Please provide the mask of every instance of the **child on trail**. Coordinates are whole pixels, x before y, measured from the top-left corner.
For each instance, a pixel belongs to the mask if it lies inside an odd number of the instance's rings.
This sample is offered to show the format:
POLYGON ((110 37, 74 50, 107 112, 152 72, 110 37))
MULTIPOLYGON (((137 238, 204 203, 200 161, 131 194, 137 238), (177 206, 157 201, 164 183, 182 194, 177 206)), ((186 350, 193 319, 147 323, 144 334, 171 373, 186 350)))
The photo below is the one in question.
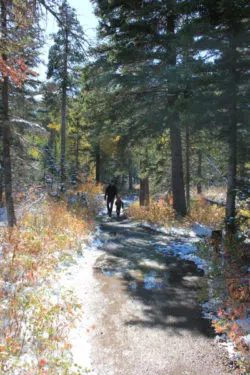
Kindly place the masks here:
POLYGON ((120 195, 117 195, 117 198, 115 203, 116 207, 116 211, 118 218, 120 215, 121 208, 124 208, 124 203, 121 199, 120 195))
POLYGON ((111 181, 111 182, 106 189, 104 199, 107 200, 107 207, 108 215, 111 217, 115 196, 117 196, 117 190, 114 184, 114 181, 111 181))

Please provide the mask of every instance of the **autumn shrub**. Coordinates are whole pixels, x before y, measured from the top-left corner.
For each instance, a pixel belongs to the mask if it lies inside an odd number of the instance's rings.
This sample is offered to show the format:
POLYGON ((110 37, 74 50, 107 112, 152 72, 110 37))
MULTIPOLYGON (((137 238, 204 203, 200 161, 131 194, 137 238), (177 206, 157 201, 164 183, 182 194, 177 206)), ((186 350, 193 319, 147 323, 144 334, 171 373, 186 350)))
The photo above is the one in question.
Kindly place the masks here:
POLYGON ((75 192, 78 196, 78 200, 72 205, 71 209, 76 212, 80 213, 86 218, 92 217, 93 218, 96 216, 103 203, 101 196, 103 192, 103 186, 100 184, 96 184, 95 180, 88 179, 88 181, 79 185, 75 192))
POLYGON ((224 250, 223 261, 218 253, 216 253, 209 239, 205 240, 198 248, 199 255, 203 258, 205 258, 208 265, 205 277, 209 291, 208 296, 215 302, 212 324, 217 334, 222 335, 222 340, 227 337, 234 345, 235 350, 240 353, 240 357, 237 361, 242 371, 241 374, 248 374, 250 370, 249 363, 250 349, 249 345, 244 338, 250 335, 249 318, 250 294, 250 277, 243 260, 241 251, 242 241, 236 239, 233 243, 228 241, 225 237, 222 245, 224 250))
POLYGON ((65 202, 56 203, 50 200, 41 202, 39 206, 33 207, 30 213, 25 212, 17 227, 12 229, 3 228, 0 233, 1 244, 0 285, 0 314, 1 318, 0 331, 0 356, 1 362, 0 366, 1 372, 16 375, 28 374, 37 375, 48 374, 55 375, 59 373, 72 374, 79 374, 71 369, 71 360, 70 345, 68 341, 69 330, 81 314, 81 307, 71 292, 60 293, 54 298, 50 291, 56 280, 56 271, 61 262, 73 258, 77 251, 81 250, 84 238, 91 230, 92 221, 84 221, 68 211, 65 202))
POLYGON ((150 205, 148 206, 139 206, 139 202, 137 201, 132 205, 128 208, 128 215, 138 220, 144 220, 149 222, 150 223, 154 224, 165 225, 169 224, 175 220, 175 214, 173 210, 170 205, 168 205, 162 198, 158 201, 150 200, 150 205))
POLYGON ((211 204, 207 202, 205 198, 201 195, 198 195, 198 196, 191 200, 190 211, 189 216, 188 214, 187 220, 188 220, 192 222, 197 222, 201 224, 210 226, 213 229, 222 227, 225 215, 225 208, 219 206, 215 204, 211 204))

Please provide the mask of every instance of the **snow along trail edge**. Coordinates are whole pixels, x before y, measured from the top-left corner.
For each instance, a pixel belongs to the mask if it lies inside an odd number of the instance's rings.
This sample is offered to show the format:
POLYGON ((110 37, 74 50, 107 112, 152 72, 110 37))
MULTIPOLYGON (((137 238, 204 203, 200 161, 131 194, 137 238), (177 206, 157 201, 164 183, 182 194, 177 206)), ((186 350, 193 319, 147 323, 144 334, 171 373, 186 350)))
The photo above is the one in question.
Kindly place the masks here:
MULTIPOLYGON (((62 280, 67 289, 72 289, 83 305, 84 318, 71 333, 73 361, 89 371, 93 375, 143 375, 147 373, 157 375, 179 374, 192 375, 203 373, 207 375, 222 375, 233 374, 232 370, 224 365, 227 361, 223 351, 215 344, 214 339, 203 334, 202 329, 196 321, 200 319, 196 313, 199 309, 193 297, 196 293, 195 289, 196 275, 184 273, 181 279, 185 286, 184 292, 190 290, 189 296, 179 290, 178 283, 168 286, 162 291, 159 283, 152 284, 152 274, 147 275, 147 281, 153 285, 153 290, 147 289, 147 284, 141 278, 140 270, 134 267, 133 262, 140 258, 143 267, 154 267, 154 271, 163 266, 152 260, 151 254, 156 245, 161 247, 170 245, 166 238, 160 233, 151 233, 137 223, 133 222, 102 219, 102 231, 95 236, 102 240, 84 249, 83 257, 77 257, 77 263, 68 268, 62 280), (194 291, 189 288, 194 281, 194 291), (129 274, 131 278, 128 283, 126 278, 129 274), (169 301, 177 296, 177 301, 169 301), (189 317, 185 317, 185 311, 189 317)), ((181 267, 183 261, 179 259, 177 269, 181 267)), ((174 263, 177 258, 173 257, 167 261, 174 263)), ((184 242, 189 243, 187 237, 184 242)))

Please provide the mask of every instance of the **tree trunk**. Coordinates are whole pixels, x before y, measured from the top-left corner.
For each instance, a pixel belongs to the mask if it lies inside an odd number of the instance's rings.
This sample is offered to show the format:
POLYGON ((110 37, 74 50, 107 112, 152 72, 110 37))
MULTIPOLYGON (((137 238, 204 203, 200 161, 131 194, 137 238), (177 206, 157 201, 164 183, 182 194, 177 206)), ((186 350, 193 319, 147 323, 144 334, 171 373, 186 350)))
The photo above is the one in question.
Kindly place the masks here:
POLYGON ((185 216, 187 212, 186 209, 185 193, 184 186, 183 168, 182 155, 181 136, 181 132, 179 128, 173 123, 170 128, 171 149, 172 167, 172 180, 173 202, 173 207, 177 214, 181 216, 185 216))
POLYGON ((202 192, 202 154, 201 150, 198 150, 198 160, 197 175, 198 179, 197 188, 197 194, 201 194, 202 192))
POLYGON ((100 150, 98 146, 98 148, 96 152, 96 183, 98 184, 100 183, 100 179, 101 163, 100 150))
POLYGON ((65 36, 64 54, 63 59, 63 72, 62 93, 61 118, 61 183, 63 184, 66 178, 65 172, 66 154, 66 127, 67 105, 67 97, 68 75, 68 42, 69 44, 68 37, 67 12, 67 6, 66 9, 66 15, 65 36))
POLYGON ((76 149, 75 160, 75 167, 76 173, 78 176, 79 166, 79 145, 80 141, 79 128, 79 120, 77 120, 77 128, 76 143, 76 147, 75 151, 76 149))
POLYGON ((228 138, 228 150, 229 154, 228 159, 228 179, 227 190, 226 213, 226 228, 227 234, 231 235, 236 232, 236 181, 237 159, 237 110, 236 106, 237 98, 237 88, 236 65, 236 54, 235 37, 233 31, 232 33, 230 43, 231 68, 231 80, 229 97, 228 120, 229 125, 228 138))
MULTIPOLYGON (((9 83, 8 78, 6 75, 3 80, 2 89, 3 113, 2 129, 3 143, 3 172, 4 178, 5 196, 7 212, 8 227, 13 227, 16 223, 14 204, 12 193, 12 177, 11 158, 10 154, 11 142, 11 136, 9 118, 9 93, 8 89, 9 83)), ((2 38, 4 44, 6 42, 7 34, 7 7, 6 2, 2 1, 1 8, 1 13, 2 21, 1 19, 2 31, 2 38)), ((2 55, 3 60, 7 61, 7 56, 4 52, 2 55)))
POLYGON ((189 125, 186 125, 186 198, 187 210, 189 213, 190 207, 190 136, 189 125))
POLYGON ((146 178, 140 179, 140 206, 149 206, 149 180, 147 176, 146 178))
MULTIPOLYGON (((185 216, 187 212, 186 207, 185 194, 184 181, 183 170, 182 153, 181 132, 178 126, 178 113, 173 114, 172 122, 170 128, 171 149, 172 169, 172 180, 173 202, 173 207, 177 214, 181 216, 185 216)), ((167 33, 172 36, 173 41, 169 40, 168 51, 168 63, 171 67, 176 65, 176 48, 174 44, 175 31, 176 15, 176 0, 169 0, 168 12, 167 21, 167 33)), ((173 82, 169 81, 169 88, 168 103, 169 107, 174 107, 176 99, 175 91, 175 87, 176 83, 173 76, 173 82)))
POLYGON ((129 191, 132 191, 133 189, 133 176, 132 171, 133 170, 129 169, 129 177, 128 175, 129 179, 129 191))

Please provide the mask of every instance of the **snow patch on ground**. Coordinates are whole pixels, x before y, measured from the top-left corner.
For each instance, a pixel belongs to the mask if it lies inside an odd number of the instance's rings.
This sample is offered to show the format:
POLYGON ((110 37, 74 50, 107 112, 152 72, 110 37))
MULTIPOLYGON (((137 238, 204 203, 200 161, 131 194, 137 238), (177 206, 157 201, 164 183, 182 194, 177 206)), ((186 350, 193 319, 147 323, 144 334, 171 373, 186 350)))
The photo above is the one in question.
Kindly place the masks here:
POLYGON ((91 375, 95 374, 91 367, 91 328, 94 324, 94 318, 89 310, 89 306, 87 304, 89 294, 94 292, 93 281, 93 274, 92 267, 95 261, 97 254, 90 250, 84 249, 84 256, 78 258, 78 262, 67 269, 67 271, 60 280, 60 287, 73 291, 79 302, 83 307, 83 317, 71 331, 69 336, 72 347, 71 351, 73 357, 72 362, 83 368, 88 370, 91 375))
MULTIPOLYGON (((178 240, 172 240, 168 246, 160 246, 155 244, 157 251, 171 254, 179 257, 182 259, 188 260, 193 262, 206 273, 210 269, 210 265, 203 259, 197 255, 197 247, 195 244, 199 243, 202 237, 211 236, 212 231, 209 227, 201 225, 197 223, 190 228, 182 228, 170 227, 167 231, 165 227, 160 227, 150 224, 147 222, 143 222, 143 226, 151 229, 171 236, 178 237, 178 240), (188 239, 188 242, 184 242, 188 239)), ((216 313, 221 306, 221 300, 218 298, 210 298, 209 300, 201 305, 204 318, 215 321, 219 319, 216 313)), ((240 351, 235 352, 235 346, 225 334, 221 336, 216 336, 216 341, 225 346, 231 359, 239 358, 241 355, 240 351)), ((242 338, 246 344, 250 345, 250 317, 246 316, 246 318, 236 321, 237 325, 243 329, 248 334, 242 337, 242 338)), ((250 272, 250 267, 247 271, 250 272)))
POLYGON ((93 267, 97 258, 103 253, 99 249, 103 243, 100 238, 100 230, 97 226, 96 234, 88 236, 87 241, 87 245, 83 245, 82 254, 77 256, 70 266, 63 270, 62 274, 59 280, 59 284, 60 291, 64 290, 68 290, 72 291, 81 305, 83 310, 83 316, 81 320, 77 322, 76 327, 72 329, 69 336, 72 347, 72 362, 82 367, 82 369, 87 370, 89 375, 95 375, 95 371, 92 367, 91 360, 91 341, 95 333, 95 316, 94 312, 89 304, 91 294, 95 293, 95 289, 97 288, 96 281, 93 274, 93 267))
POLYGON ((209 227, 196 223, 191 227, 178 227, 180 228, 171 226, 167 229, 163 226, 160 227, 156 225, 148 223, 149 222, 144 222, 141 224, 145 227, 146 227, 150 228, 156 231, 174 236, 188 237, 193 238, 209 236, 211 235, 212 231, 209 227))

